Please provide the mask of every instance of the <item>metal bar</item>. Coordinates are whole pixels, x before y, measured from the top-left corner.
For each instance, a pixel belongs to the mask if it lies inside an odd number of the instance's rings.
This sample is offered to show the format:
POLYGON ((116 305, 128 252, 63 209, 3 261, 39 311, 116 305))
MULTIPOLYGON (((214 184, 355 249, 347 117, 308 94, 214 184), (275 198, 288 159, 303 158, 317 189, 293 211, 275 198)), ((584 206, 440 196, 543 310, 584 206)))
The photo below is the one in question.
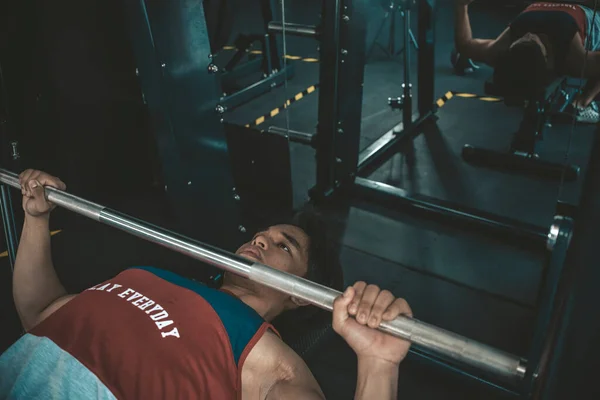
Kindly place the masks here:
POLYGON ((419 362, 423 365, 442 367, 456 378, 466 378, 477 382, 486 385, 486 390, 490 387, 505 395, 518 396, 517 388, 508 387, 508 385, 498 383, 486 378, 479 376, 477 376, 475 371, 467 371, 438 358, 434 357, 427 353, 418 349, 415 345, 409 349, 409 352, 407 358, 414 362, 419 362))
POLYGON ((286 79, 290 79, 294 74, 294 64, 288 64, 285 68, 249 86, 220 99, 220 105, 228 112, 244 104, 261 95, 270 91, 271 89, 284 83, 286 79))
MULTIPOLYGON (((316 26, 299 24, 291 23, 285 23, 285 33, 287 34, 304 37, 309 37, 316 38, 320 35, 319 30, 316 26)), ((268 31, 274 33, 280 33, 280 34, 284 32, 284 23, 277 21, 271 21, 268 25, 268 31)))
MULTIPOLYGON (((269 47, 269 51, 270 63, 272 70, 280 70, 287 65, 283 56, 283 47, 281 39, 278 35, 269 35, 265 43, 265 47, 269 47)), ((260 0, 261 8, 263 19, 264 32, 268 32, 269 23, 273 20, 275 14, 278 14, 277 9, 279 2, 275 0, 260 0)), ((265 70, 265 73, 270 73, 265 70)))
POLYGON ((293 142, 295 142, 309 145, 313 145, 316 134, 312 133, 308 133, 291 130, 274 126, 270 126, 267 131, 267 132, 278 135, 282 136, 287 137, 293 142))
POLYGON ((265 67, 265 73, 267 77, 273 73, 272 58, 271 53, 270 36, 268 33, 264 35, 264 48, 263 46, 264 54, 264 58, 263 63, 265 67))
MULTIPOLYGON (((403 12, 404 16, 403 20, 404 22, 403 26, 404 48, 404 72, 403 95, 403 121, 405 129, 410 127, 413 123, 412 116, 413 111, 411 73, 411 63, 410 34, 411 11, 408 9, 403 12)), ((393 55, 393 48, 392 50, 392 57, 393 55)))
POLYGON ((247 61, 243 63, 236 66, 232 69, 228 69, 220 75, 221 83, 224 92, 227 92, 239 89, 238 82, 240 80, 247 77, 251 74, 259 72, 262 72, 263 66, 263 59, 258 58, 256 59, 247 61))
MULTIPOLYGON (((330 288, 243 258, 220 249, 184 237, 163 229, 132 218, 103 206, 80 198, 53 188, 46 187, 45 191, 49 201, 74 212, 175 251, 303 300, 328 311, 333 311, 333 301, 342 293, 330 288)), ((519 357, 412 318, 399 317, 392 321, 381 323, 379 330, 409 341, 425 349, 431 354, 465 364, 491 374, 500 379, 505 379, 517 384, 525 375, 524 361, 519 357)), ((5 170, 0 170, 0 181, 16 188, 20 188, 17 175, 5 170)))
POLYGON ((600 225, 600 154, 600 138, 596 133, 591 140, 589 155, 589 163, 583 176, 583 183, 577 209, 574 217, 575 225, 570 245, 567 253, 565 270, 549 332, 544 348, 544 356, 535 386, 533 399, 561 400, 571 398, 575 387, 579 393, 593 393, 590 398, 596 397, 598 386, 596 376, 598 357, 597 347, 598 343, 597 333, 600 329, 600 319, 596 318, 597 312, 598 283, 600 279, 600 270, 595 262, 600 244, 600 238, 597 233, 600 225))
MULTIPOLYGON (((523 153, 499 151, 484 148, 480 148, 469 145, 464 145, 462 152, 462 158, 468 163, 473 165, 502 171, 515 172, 544 179, 559 181, 563 180, 568 181, 574 181, 578 179, 580 174, 581 168, 577 165, 568 165, 558 162, 553 162, 547 161, 537 158, 530 157, 530 153, 523 153)), ((532 138, 532 144, 536 140, 532 138)))
POLYGON ((417 118, 417 113, 412 116, 415 120, 411 125, 407 127, 404 122, 397 125, 378 139, 372 144, 364 150, 360 152, 358 160, 358 170, 357 174, 360 176, 366 176, 379 167, 388 157, 392 151, 396 151, 396 146, 399 142, 412 139, 416 134, 420 133, 420 129, 421 125, 434 115, 432 111, 417 118))
POLYGON ((336 186, 335 159, 336 141, 344 138, 340 137, 344 132, 343 121, 340 120, 339 99, 339 91, 340 69, 342 44, 340 40, 340 24, 342 0, 322 1, 322 19, 321 24, 323 28, 319 50, 320 54, 319 73, 320 80, 318 122, 317 128, 318 140, 318 145, 316 149, 316 185, 312 196, 326 196, 332 193, 336 186))
MULTIPOLYGON (((16 142, 10 140, 10 136, 14 134, 14 129, 9 128, 10 114, 7 83, 4 76, 2 65, 0 65, 0 137, 2 141, 0 148, 1 153, 0 158, 2 165, 11 165, 14 167, 19 157, 16 148, 16 142)), ((0 185, 0 211, 2 215, 3 226, 9 260, 12 269, 14 269, 14 265, 16 258, 16 253, 18 246, 18 236, 15 224, 12 200, 8 187, 4 185, 0 185)))
POLYGON ((417 13, 418 17, 418 33, 417 33, 419 45, 418 58, 418 108, 420 115, 424 115, 429 112, 434 110, 435 98, 435 24, 436 0, 419 0, 417 13))
POLYGON ((548 263, 548 267, 542 285, 538 302, 538 311, 536 319, 536 325, 529 353, 529 367, 523 382, 524 386, 522 392, 532 396, 538 376, 546 370, 547 357, 545 353, 550 350, 547 346, 549 340, 555 333, 557 326, 556 322, 557 312, 556 301, 559 296, 559 288, 573 232, 573 220, 557 215, 550 230, 548 248, 551 252, 548 263))
POLYGON ((12 270, 14 267, 18 245, 18 237, 15 225, 13 208, 10 193, 6 185, 1 185, 0 190, 1 194, 0 205, 2 216, 3 225, 7 246, 7 250, 10 264, 12 270))
POLYGON ((395 208, 402 207, 410 209, 412 213, 419 212, 440 218, 446 219, 454 223, 461 222, 476 227, 478 231, 486 229, 495 234, 514 241, 520 245, 527 244, 541 248, 546 247, 548 240, 548 233, 547 229, 477 210, 421 195, 411 195, 405 190, 382 183, 362 178, 357 176, 354 191, 357 195, 369 198, 393 202, 395 208))

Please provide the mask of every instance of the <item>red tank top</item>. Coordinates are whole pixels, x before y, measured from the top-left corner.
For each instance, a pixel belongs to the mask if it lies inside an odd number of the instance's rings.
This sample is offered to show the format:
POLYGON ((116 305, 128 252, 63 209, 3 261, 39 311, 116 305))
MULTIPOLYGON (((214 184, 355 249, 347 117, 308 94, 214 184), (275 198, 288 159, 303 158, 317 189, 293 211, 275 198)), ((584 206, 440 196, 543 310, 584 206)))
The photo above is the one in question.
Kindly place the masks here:
POLYGON ((587 19, 584 11, 578 4, 546 2, 538 2, 531 5, 524 10, 523 13, 529 12, 550 11, 554 11, 563 12, 570 15, 575 21, 579 29, 579 33, 584 44, 587 36, 587 19))
POLYGON ((32 330, 31 334, 47 337, 78 360, 101 380, 118 399, 197 399, 226 400, 241 399, 241 370, 246 357, 267 329, 277 332, 252 309, 233 296, 210 288, 167 271, 146 267, 126 270, 112 279, 84 291, 32 330))

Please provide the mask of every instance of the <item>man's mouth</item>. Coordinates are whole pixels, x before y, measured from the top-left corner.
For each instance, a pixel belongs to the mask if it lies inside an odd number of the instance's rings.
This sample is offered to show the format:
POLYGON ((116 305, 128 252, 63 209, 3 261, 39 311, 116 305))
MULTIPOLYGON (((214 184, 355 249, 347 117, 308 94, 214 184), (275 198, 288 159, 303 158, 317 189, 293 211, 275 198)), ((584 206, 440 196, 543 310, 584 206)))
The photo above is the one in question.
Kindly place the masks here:
POLYGON ((262 257, 259 251, 255 249, 250 248, 246 248, 248 249, 243 250, 240 255, 248 255, 258 260, 261 260, 262 258, 262 257))

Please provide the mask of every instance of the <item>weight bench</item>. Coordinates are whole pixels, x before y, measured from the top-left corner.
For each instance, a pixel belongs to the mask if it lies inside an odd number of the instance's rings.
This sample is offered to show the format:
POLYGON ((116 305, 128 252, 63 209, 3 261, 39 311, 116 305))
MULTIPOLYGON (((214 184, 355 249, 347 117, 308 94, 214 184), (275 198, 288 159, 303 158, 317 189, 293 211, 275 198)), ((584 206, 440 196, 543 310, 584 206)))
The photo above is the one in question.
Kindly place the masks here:
POLYGON ((514 135, 508 152, 504 152, 474 147, 468 144, 464 146, 462 153, 463 159, 467 162, 479 166, 532 175, 543 178, 560 180, 564 176, 565 180, 572 181, 577 179, 580 171, 579 166, 548 162, 540 159, 536 147, 543 138, 544 130, 547 126, 553 107, 562 89, 566 84, 566 77, 560 77, 553 80, 547 85, 536 90, 525 92, 518 88, 501 87, 490 80, 485 83, 485 91, 486 95, 504 98, 505 105, 524 107, 523 118, 517 131, 514 135))

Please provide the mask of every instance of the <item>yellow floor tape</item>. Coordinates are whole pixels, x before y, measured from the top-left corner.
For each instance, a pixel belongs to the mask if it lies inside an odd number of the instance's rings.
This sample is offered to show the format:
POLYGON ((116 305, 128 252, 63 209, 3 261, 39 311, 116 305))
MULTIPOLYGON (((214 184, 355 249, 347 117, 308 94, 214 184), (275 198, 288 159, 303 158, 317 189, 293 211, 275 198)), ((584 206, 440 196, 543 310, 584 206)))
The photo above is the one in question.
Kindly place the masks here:
POLYGON ((309 87, 303 91, 295 95, 291 98, 286 101, 282 106, 276 108, 256 119, 252 122, 245 125, 248 128, 252 128, 262 124, 267 120, 274 117, 284 110, 292 104, 298 101, 316 91, 319 85, 320 84, 316 84, 309 87))
POLYGON ((464 98, 478 100, 488 102, 499 102, 503 101, 503 99, 498 97, 486 96, 478 95, 469 93, 453 92, 454 96, 464 98))
MULTIPOLYGON (((50 232, 51 236, 53 236, 61 232, 63 230, 55 230, 50 232)), ((0 258, 7 257, 8 257, 8 251, 3 251, 5 252, 0 253, 0 258)))

